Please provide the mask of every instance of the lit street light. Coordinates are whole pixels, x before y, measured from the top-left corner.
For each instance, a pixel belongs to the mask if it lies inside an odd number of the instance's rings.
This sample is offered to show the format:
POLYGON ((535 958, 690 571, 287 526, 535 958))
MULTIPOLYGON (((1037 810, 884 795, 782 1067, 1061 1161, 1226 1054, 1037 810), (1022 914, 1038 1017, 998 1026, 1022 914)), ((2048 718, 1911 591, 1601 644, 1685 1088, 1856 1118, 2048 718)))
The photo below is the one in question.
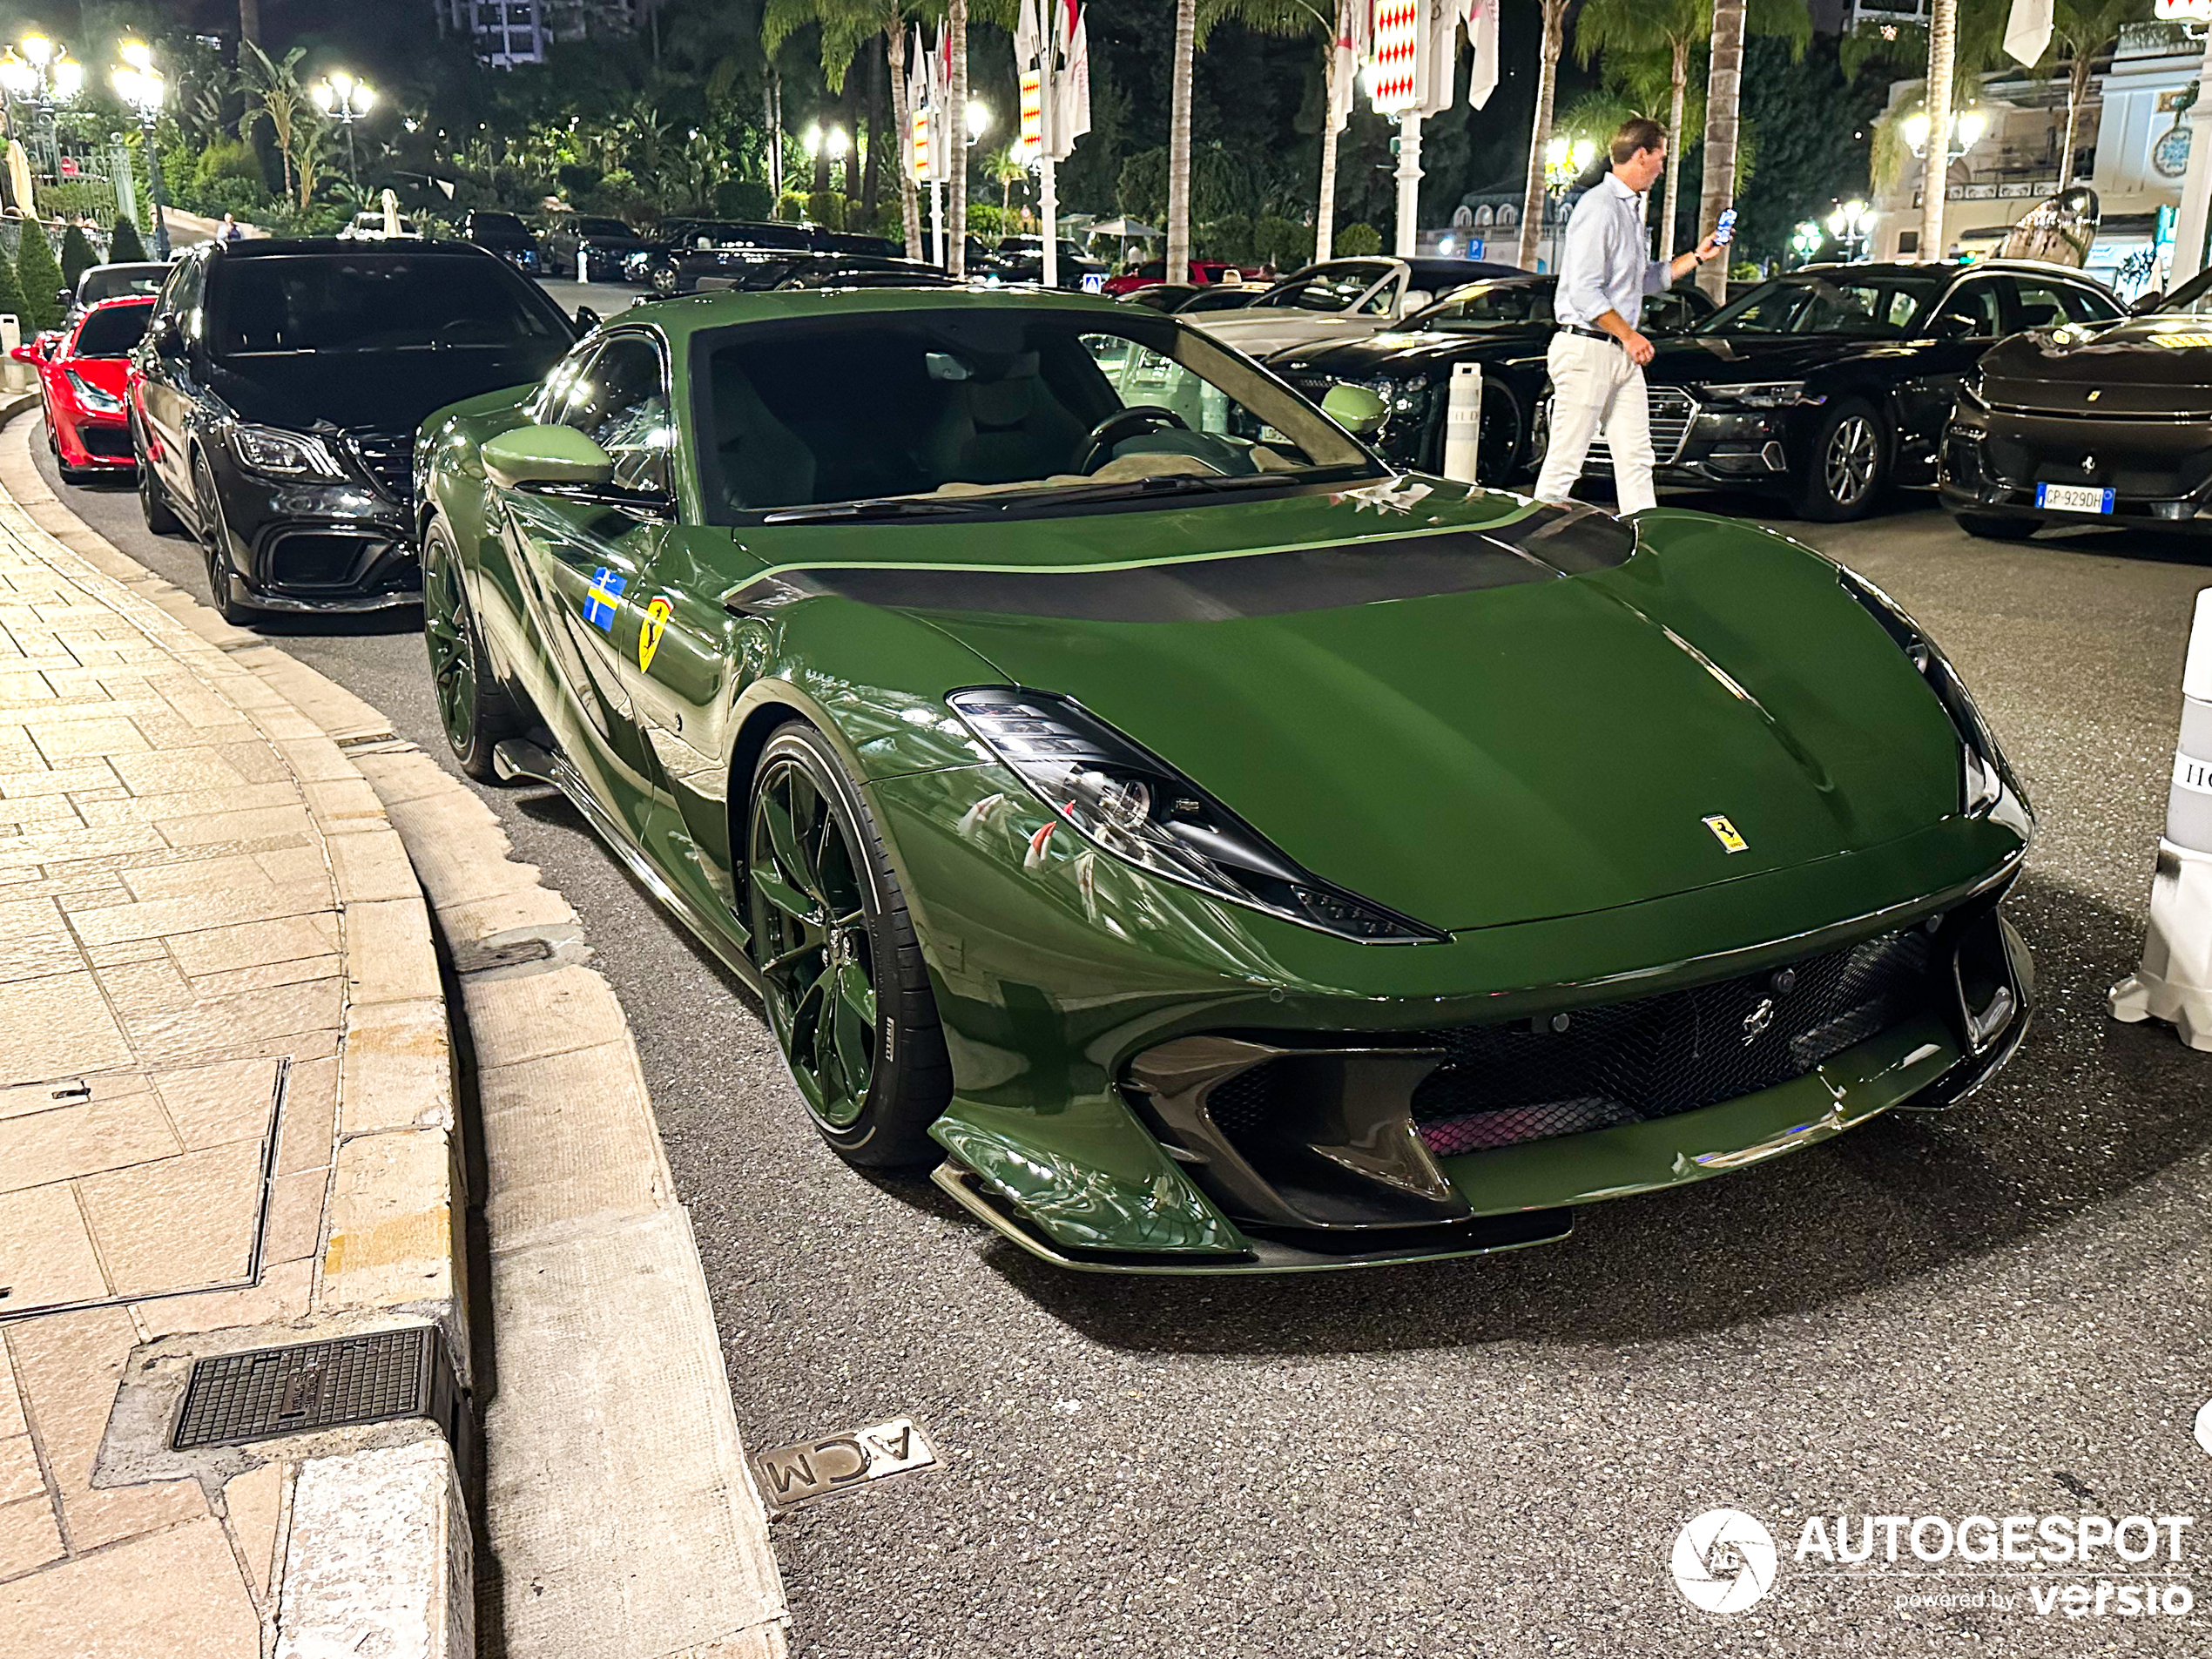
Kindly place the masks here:
POLYGON ((334 116, 341 123, 346 136, 349 179, 357 193, 359 189, 356 152, 353 129, 354 122, 366 114, 374 103, 375 94, 368 84, 341 71, 317 83, 311 91, 315 103, 324 113, 334 116))
MULTIPOLYGON (((54 113, 57 105, 72 100, 84 88, 84 65, 68 57, 66 47, 36 33, 25 36, 15 48, 0 55, 0 88, 10 99, 27 103, 37 115, 37 125, 44 135, 50 175, 58 180, 61 170, 54 113)), ((22 204, 27 214, 32 211, 32 204, 22 204)), ((7 111, 13 127, 12 104, 7 111)))
POLYGON ((156 138, 156 125, 165 98, 165 82, 153 64, 151 49, 140 42, 125 42, 119 50, 125 64, 114 71, 111 80, 118 97, 138 115, 147 152, 155 257, 165 262, 171 252, 164 211, 164 187, 156 138))
POLYGON ((965 121, 968 145, 972 147, 991 126, 993 119, 992 112, 988 106, 979 100, 971 99, 966 106, 965 121))
POLYGON ((1865 200, 1854 199, 1840 205, 1826 218, 1826 226, 1841 247, 1847 260, 1863 257, 1866 239, 1870 235, 1877 217, 1873 209, 1865 200))
MULTIPOLYGON (((1987 115, 1978 108, 1970 108, 1950 118, 1946 162, 1959 159, 1986 133, 1989 123, 1987 115)), ((1927 152, 1932 124, 1931 118, 1924 110, 1906 118, 1901 125, 1901 134, 1913 156, 1924 156, 1927 152)))
POLYGON ((1800 222, 1792 233, 1791 246, 1801 266, 1811 263, 1827 239, 1820 226, 1811 219, 1800 222))

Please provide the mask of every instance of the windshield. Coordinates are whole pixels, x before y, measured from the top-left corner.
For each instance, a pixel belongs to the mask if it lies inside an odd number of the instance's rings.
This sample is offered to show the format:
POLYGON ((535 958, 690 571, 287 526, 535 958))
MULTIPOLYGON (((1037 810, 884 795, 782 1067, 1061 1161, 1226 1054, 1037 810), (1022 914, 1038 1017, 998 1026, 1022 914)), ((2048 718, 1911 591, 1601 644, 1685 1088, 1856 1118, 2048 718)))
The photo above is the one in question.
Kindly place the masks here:
POLYGON ((1328 266, 1293 276, 1254 300, 1254 306, 1291 308, 1331 314, 1346 312, 1390 267, 1379 262, 1353 266, 1328 266))
POLYGON ((469 257, 285 255, 219 260, 211 276, 207 305, 211 350, 219 358, 325 352, 373 352, 475 347, 507 347, 529 341, 569 342, 556 309, 502 263, 476 253, 469 257))
POLYGON ((153 307, 151 297, 145 301, 111 306, 88 313, 78 333, 71 355, 87 358, 120 358, 128 356, 143 336, 153 307))
POLYGON ((2180 285, 2153 308, 2156 314, 2191 316, 2212 316, 2212 267, 2180 285))
POLYGON ((86 271, 79 280, 78 296, 81 301, 88 305, 102 300, 131 293, 156 294, 170 274, 170 266, 152 263, 125 263, 93 267, 86 271))
POLYGON ((699 460, 708 516, 729 523, 755 511, 867 501, 919 513, 988 507, 1018 493, 1049 499, 1056 492, 1255 487, 1380 474, 1377 462, 1317 410, 1250 363, 1173 320, 1133 309, 1127 318, 1032 308, 964 307, 849 315, 833 320, 753 324, 698 335, 692 368, 699 460))
POLYGON ((1949 273, 1898 273, 1854 275, 1838 273, 1794 274, 1765 283, 1687 331, 1693 334, 1836 334, 1905 338, 1912 334, 1917 319, 1943 288, 1949 273))
POLYGON ((573 233, 579 237, 628 238, 633 234, 629 226, 619 220, 599 218, 580 218, 573 220, 573 233))
POLYGON ((477 212, 472 216, 471 224, 475 233, 492 232, 527 235, 527 230, 519 218, 514 214, 502 212, 477 212))
POLYGON ((1404 327, 1411 330, 1459 334, 1552 323, 1553 285, 1541 283, 1484 285, 1461 290, 1408 320, 1404 327))

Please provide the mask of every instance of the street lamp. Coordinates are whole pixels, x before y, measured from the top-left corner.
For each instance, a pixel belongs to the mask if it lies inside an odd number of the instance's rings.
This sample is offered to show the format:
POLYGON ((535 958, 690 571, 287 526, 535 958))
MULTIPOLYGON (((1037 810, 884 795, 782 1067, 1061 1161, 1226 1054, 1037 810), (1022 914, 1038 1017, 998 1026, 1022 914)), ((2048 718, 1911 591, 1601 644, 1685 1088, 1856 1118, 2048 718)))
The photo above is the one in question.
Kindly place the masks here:
MULTIPOLYGON (((1946 158, 1946 163, 1962 158, 1988 131, 1988 116, 1978 108, 1970 108, 1950 117, 1946 158)), ((1900 132, 1912 154, 1918 158, 1926 155, 1933 122, 1924 110, 1905 118, 1900 132)))
POLYGON ((1811 220, 1800 222, 1792 233, 1790 245, 1797 255, 1800 265, 1810 264, 1826 239, 1820 226, 1811 220))
POLYGON ((349 179, 357 194, 359 188, 356 152, 353 129, 354 122, 366 114, 374 103, 375 94, 368 84, 358 80, 344 71, 336 71, 316 84, 311 92, 317 105, 325 114, 334 116, 341 123, 346 136, 349 179))
POLYGON ((966 107, 965 120, 968 145, 972 146, 989 129, 993 120, 992 111, 980 100, 970 99, 966 107))
POLYGON ((1547 187, 1554 192, 1563 191, 1571 185, 1590 165, 1596 156, 1595 142, 1587 138, 1571 140, 1562 137, 1554 137, 1547 145, 1545 175, 1547 187))
POLYGON ((156 259, 165 261, 171 253, 164 212, 164 188, 156 137, 156 125, 165 98, 165 80, 153 65, 151 49, 140 42, 125 42, 119 49, 125 63, 112 72, 111 81, 118 96, 138 115, 146 149, 153 214, 154 249, 156 259))
POLYGON ((1854 199, 1838 206, 1826 219, 1826 227, 1843 249, 1846 260, 1854 260, 1863 256, 1865 244, 1878 216, 1865 200, 1854 199))
MULTIPOLYGON (((0 54, 0 88, 10 98, 30 105, 45 138, 51 175, 58 180, 60 174, 57 133, 54 118, 57 106, 73 99, 84 88, 84 65, 68 57, 66 47, 36 33, 24 37, 15 48, 0 54)), ((8 109, 11 128, 13 110, 8 109)))

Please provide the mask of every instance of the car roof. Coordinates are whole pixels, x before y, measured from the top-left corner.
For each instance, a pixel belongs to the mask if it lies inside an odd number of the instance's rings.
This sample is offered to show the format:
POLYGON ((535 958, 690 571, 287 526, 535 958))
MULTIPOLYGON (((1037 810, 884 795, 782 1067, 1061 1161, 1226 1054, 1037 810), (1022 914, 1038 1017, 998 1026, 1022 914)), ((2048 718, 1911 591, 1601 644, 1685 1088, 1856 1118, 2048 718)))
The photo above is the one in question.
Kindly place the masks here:
POLYGON ((492 260, 504 267, 504 262, 474 244, 460 240, 430 240, 411 239, 396 246, 336 237, 253 239, 212 245, 212 253, 226 260, 268 258, 292 255, 322 255, 361 258, 421 259, 425 258, 492 260))
POLYGON ((150 292, 111 296, 96 301, 86 307, 83 315, 88 317, 98 312, 136 306, 152 306, 157 302, 158 296, 150 292))

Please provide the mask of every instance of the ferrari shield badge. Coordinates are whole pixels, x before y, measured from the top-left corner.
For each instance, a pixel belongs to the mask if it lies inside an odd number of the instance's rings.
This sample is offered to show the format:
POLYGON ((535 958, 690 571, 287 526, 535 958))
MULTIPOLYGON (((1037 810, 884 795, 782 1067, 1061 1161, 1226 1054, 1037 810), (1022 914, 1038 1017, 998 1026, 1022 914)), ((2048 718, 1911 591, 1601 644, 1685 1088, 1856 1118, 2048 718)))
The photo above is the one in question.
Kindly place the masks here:
POLYGON ((583 613, 585 620, 604 631, 611 632, 627 578, 613 572, 609 567, 601 567, 595 571, 585 597, 583 613))
POLYGON ((664 597, 656 597, 649 602, 641 617, 637 645, 637 660, 641 672, 649 671, 672 610, 671 602, 664 597))
POLYGON ((1704 817, 1702 820, 1719 842, 1726 853, 1732 854, 1748 850, 1748 843, 1725 815, 1716 814, 1704 817))

